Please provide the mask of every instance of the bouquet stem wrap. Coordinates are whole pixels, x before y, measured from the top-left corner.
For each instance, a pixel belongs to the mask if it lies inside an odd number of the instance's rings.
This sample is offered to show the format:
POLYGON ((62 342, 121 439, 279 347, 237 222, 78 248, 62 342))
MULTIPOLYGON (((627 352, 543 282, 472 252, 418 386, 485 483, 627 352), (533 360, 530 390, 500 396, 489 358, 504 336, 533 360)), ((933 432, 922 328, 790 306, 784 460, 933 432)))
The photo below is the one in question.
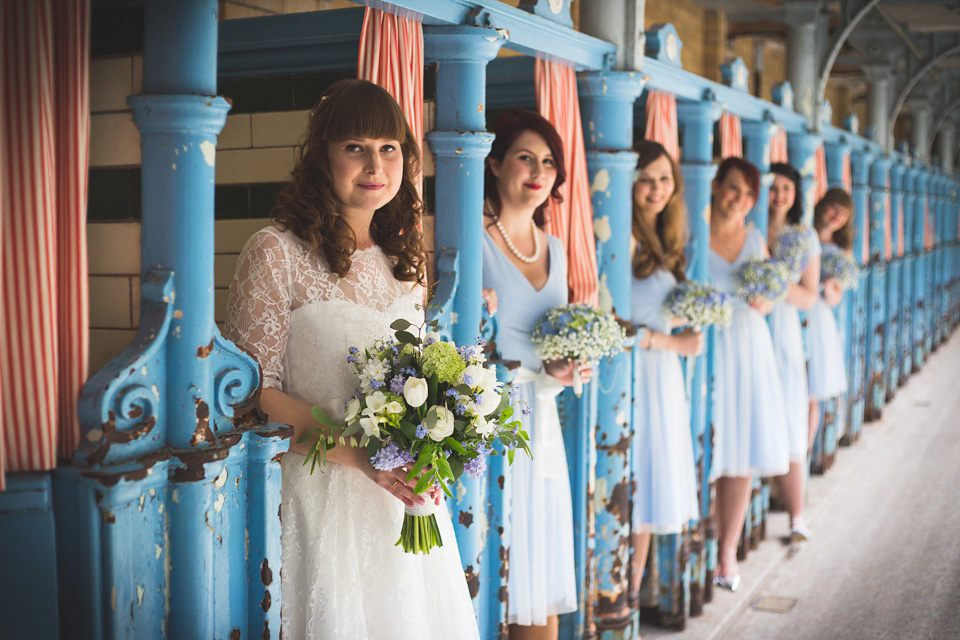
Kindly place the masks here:
POLYGON ((525 367, 520 367, 513 382, 517 384, 533 383, 535 400, 534 413, 534 421, 532 437, 536 451, 534 458, 534 469, 538 476, 560 478, 566 461, 562 433, 556 401, 556 396, 565 388, 560 382, 545 372, 535 372, 525 367))
POLYGON ((432 501, 428 499, 423 505, 405 506, 403 522, 400 537, 394 546, 401 546, 405 552, 417 554, 428 553, 435 547, 442 547, 443 543, 436 518, 437 505, 432 501))

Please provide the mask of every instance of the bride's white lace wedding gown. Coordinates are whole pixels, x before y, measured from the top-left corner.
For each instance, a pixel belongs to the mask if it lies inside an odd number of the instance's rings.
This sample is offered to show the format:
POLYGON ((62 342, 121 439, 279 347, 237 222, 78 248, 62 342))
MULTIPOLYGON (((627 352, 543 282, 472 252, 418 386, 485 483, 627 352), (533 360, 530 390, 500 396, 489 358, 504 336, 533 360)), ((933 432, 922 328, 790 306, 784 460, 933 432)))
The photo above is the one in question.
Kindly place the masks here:
MULTIPOLYGON (((432 638, 440 640, 478 637, 477 626, 446 504, 436 513, 444 545, 425 556, 404 553, 395 543, 401 530, 403 504, 360 472, 334 463, 311 475, 302 455, 290 451, 282 458, 282 636, 291 639, 338 640, 432 638)), ((268 227, 250 238, 240 256, 228 303, 226 335, 258 358, 263 371, 263 387, 276 389, 321 408, 335 418, 343 418, 345 402, 358 384, 354 369, 345 362, 349 347, 366 345, 391 333, 388 325, 400 316, 419 325, 424 315, 418 307, 423 289, 394 279, 391 260, 376 246, 353 253, 349 275, 340 279, 308 244, 290 232, 268 227)))

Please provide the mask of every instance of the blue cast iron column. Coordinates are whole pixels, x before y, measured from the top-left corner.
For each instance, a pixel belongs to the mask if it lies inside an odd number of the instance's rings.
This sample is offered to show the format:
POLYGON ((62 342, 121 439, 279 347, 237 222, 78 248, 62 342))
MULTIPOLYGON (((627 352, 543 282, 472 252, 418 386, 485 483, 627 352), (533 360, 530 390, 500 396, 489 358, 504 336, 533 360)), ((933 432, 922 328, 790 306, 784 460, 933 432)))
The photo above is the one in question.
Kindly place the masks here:
POLYGON ((57 472, 57 508, 65 570, 60 590, 78 595, 66 601, 66 628, 81 637, 188 638, 246 636, 277 638, 280 630, 280 462, 290 428, 264 426, 247 410, 259 383, 258 363, 222 338, 214 322, 213 272, 215 147, 229 106, 216 95, 217 1, 149 1, 145 5, 144 94, 128 98, 142 139, 142 320, 135 342, 88 380, 81 396, 80 415, 85 437, 72 465, 57 472))
POLYGON ((800 173, 804 206, 803 223, 812 226, 813 222, 813 210, 816 203, 815 164, 815 152, 821 141, 821 137, 804 131, 803 133, 788 133, 788 156, 790 164, 800 173))
POLYGON ((935 303, 933 311, 934 316, 932 326, 932 331, 935 349, 945 338, 943 320, 944 298, 944 284, 946 272, 944 266, 944 229, 946 214, 947 179, 942 170, 938 168, 937 191, 937 206, 935 212, 935 236, 934 257, 935 261, 934 294, 935 303))
POLYGON ((747 224, 752 223, 766 238, 768 225, 769 191, 773 178, 770 172, 770 142, 778 128, 775 122, 768 120, 757 121, 753 120, 742 120, 741 127, 745 159, 755 165, 760 172, 761 178, 756 204, 748 215, 747 224))
POLYGON ((899 346, 903 323, 903 314, 901 309, 903 260, 901 247, 899 242, 902 232, 903 178, 906 167, 903 163, 903 157, 899 154, 893 157, 889 175, 890 193, 889 197, 892 246, 892 256, 888 264, 885 306, 887 314, 887 330, 884 343, 886 379, 886 401, 891 400, 900 384, 899 346))
MULTIPOLYGON (((478 336, 481 318, 483 203, 484 162, 494 138, 485 128, 486 88, 486 66, 497 54, 505 38, 493 28, 461 26, 424 28, 425 60, 437 63, 437 93, 435 130, 425 135, 435 157, 436 175, 436 206, 435 247, 440 272, 437 301, 443 308, 442 317, 456 344, 472 344, 478 336)), ((484 479, 462 477, 458 484, 451 510, 462 562, 483 638, 493 638, 506 632, 506 570, 509 545, 509 473, 501 456, 491 458, 492 467, 484 479)))
POLYGON ((885 252, 885 214, 888 191, 889 169, 892 163, 888 156, 878 154, 871 165, 869 205, 869 263, 867 321, 867 354, 868 359, 865 420, 879 419, 885 405, 886 391, 885 373, 886 365, 884 343, 887 330, 885 306, 887 270, 885 252))
MULTIPOLYGON (((846 188, 844 180, 844 168, 850 157, 850 145, 844 136, 837 141, 824 143, 828 188, 846 188)), ((833 310, 836 317, 845 354, 849 354, 852 338, 850 314, 854 301, 855 292, 848 291, 844 293, 844 299, 833 310)), ((852 387, 848 382, 848 391, 833 402, 837 437, 843 440, 850 428, 850 419, 848 398, 852 398, 852 387)), ((845 359, 848 381, 852 379, 851 374, 851 360, 849 355, 845 359)))
POLYGON ((931 244, 928 254, 926 319, 927 331, 925 342, 928 354, 934 352, 937 346, 936 310, 938 305, 937 286, 938 267, 937 252, 937 240, 938 214, 940 207, 940 179, 939 170, 936 165, 931 165, 930 169, 931 177, 928 184, 929 193, 928 204, 931 244))
MULTIPOLYGON (((594 220, 606 223, 613 232, 606 240, 598 240, 598 262, 600 286, 600 306, 626 321, 631 319, 631 270, 629 246, 631 231, 632 177, 637 155, 632 152, 634 102, 643 88, 642 74, 630 72, 603 71, 580 75, 578 82, 594 220)), ((638 631, 631 626, 631 613, 628 601, 628 575, 630 544, 631 410, 632 406, 631 373, 631 353, 627 351, 601 363, 598 374, 598 424, 596 430, 595 538, 596 588, 595 624, 600 638, 630 638, 638 631)))
POLYGON ((859 437, 864 418, 866 391, 865 385, 868 368, 867 331, 867 250, 869 246, 868 228, 868 200, 870 168, 874 155, 869 146, 859 145, 851 150, 852 195, 854 207, 853 217, 854 221, 853 256, 861 268, 859 287, 849 296, 848 315, 850 340, 848 344, 848 412, 850 419, 848 425, 847 438, 851 443, 859 437))
POLYGON ((916 183, 918 172, 915 159, 911 159, 903 175, 902 185, 903 229, 904 248, 902 262, 902 292, 900 302, 901 309, 900 352, 900 381, 902 385, 913 372, 913 347, 914 325, 916 321, 915 306, 914 273, 916 261, 916 247, 914 243, 914 232, 916 201, 916 183))
MULTIPOLYGON (((712 425, 709 419, 710 413, 709 392, 713 367, 713 350, 714 334, 712 328, 707 331, 705 348, 702 354, 687 364, 693 367, 693 381, 690 394, 691 412, 691 431, 697 468, 701 519, 691 536, 690 552, 691 578, 691 615, 700 615, 704 603, 712 600, 712 588, 717 559, 717 526, 713 516, 713 490, 710 483, 712 444, 712 425)), ((717 171, 712 158, 714 125, 720 117, 722 110, 711 94, 696 102, 678 100, 678 121, 682 125, 683 171, 685 183, 685 198, 690 224, 690 260, 686 273, 690 279, 705 283, 710 282, 709 257, 711 183, 717 171)))
POLYGON ((925 234, 926 224, 926 208, 928 204, 928 190, 930 183, 930 173, 925 165, 919 165, 916 183, 916 193, 915 212, 913 226, 913 242, 916 258, 914 265, 914 300, 915 304, 914 323, 914 352, 913 363, 914 371, 918 370, 923 366, 928 352, 927 348, 928 318, 927 311, 928 297, 927 285, 928 257, 925 234))

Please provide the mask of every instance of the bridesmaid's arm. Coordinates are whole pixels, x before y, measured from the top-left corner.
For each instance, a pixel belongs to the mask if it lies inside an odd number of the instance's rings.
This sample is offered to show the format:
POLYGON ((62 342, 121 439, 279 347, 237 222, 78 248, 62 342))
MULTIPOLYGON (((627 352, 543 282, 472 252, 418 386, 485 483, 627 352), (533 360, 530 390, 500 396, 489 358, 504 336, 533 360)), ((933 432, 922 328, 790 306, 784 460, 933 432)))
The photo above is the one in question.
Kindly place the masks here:
MULTIPOLYGON (((424 497, 413 494, 413 489, 417 483, 417 478, 406 481, 406 472, 399 468, 391 471, 380 471, 373 468, 367 455, 366 447, 354 447, 349 444, 338 444, 326 453, 327 463, 339 464, 359 470, 371 480, 396 497, 407 506, 425 503, 424 497)), ((294 434, 291 439, 290 450, 305 456, 309 454, 313 441, 299 442, 300 437, 319 425, 313 417, 311 405, 274 388, 264 388, 261 393, 260 402, 261 408, 268 416, 270 421, 291 425, 294 429, 294 434)), ((432 495, 435 501, 439 502, 439 495, 432 495)), ((336 429, 330 429, 331 435, 335 436, 336 429)))
MULTIPOLYGON (((649 350, 658 350, 674 352, 686 356, 696 356, 702 351, 704 338, 702 333, 691 328, 689 328, 677 334, 668 334, 646 328, 638 346, 642 349, 649 350)), ((671 326, 679 326, 685 323, 677 318, 671 318, 671 326)))
POLYGON ((832 278, 828 278, 823 284, 823 295, 824 299, 830 307, 834 307, 839 304, 843 297, 843 291, 832 278))
POLYGON ((810 258, 801 276, 799 283, 791 283, 788 287, 787 300, 799 309, 805 311, 811 309, 819 296, 820 262, 820 257, 817 255, 810 258))

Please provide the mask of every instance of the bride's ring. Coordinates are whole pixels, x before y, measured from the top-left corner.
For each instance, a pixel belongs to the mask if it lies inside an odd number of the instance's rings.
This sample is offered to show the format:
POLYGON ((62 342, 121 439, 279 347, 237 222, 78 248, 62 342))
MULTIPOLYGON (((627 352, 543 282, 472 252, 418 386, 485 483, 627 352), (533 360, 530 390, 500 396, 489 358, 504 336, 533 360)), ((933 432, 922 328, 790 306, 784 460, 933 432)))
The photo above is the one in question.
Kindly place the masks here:
POLYGON ((399 481, 400 480, 394 480, 392 484, 390 485, 390 489, 393 490, 395 486, 399 481))

